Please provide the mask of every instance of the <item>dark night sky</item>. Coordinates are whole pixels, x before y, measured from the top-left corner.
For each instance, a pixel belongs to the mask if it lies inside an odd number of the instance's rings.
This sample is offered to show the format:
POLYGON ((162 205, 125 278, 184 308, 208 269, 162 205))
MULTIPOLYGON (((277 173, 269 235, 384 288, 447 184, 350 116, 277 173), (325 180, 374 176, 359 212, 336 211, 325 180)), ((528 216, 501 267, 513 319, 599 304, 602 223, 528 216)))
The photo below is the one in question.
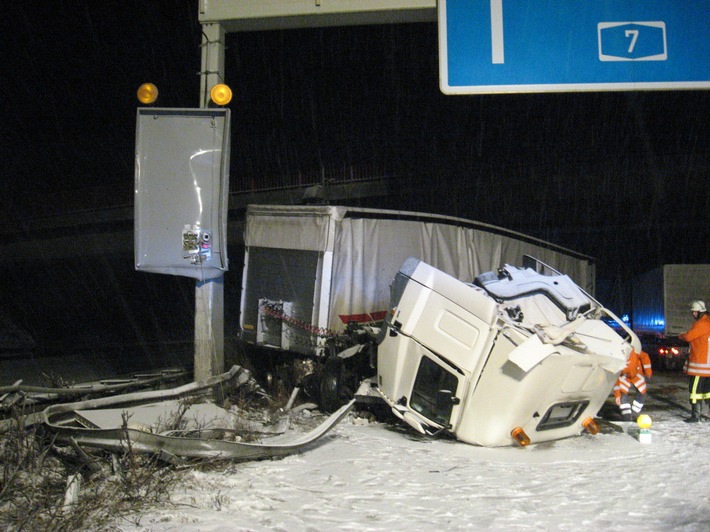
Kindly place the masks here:
MULTIPOLYGON (((226 82, 234 89, 231 187, 233 191, 283 184, 311 183, 348 173, 358 177, 388 177, 397 194, 361 205, 448 214, 494 224, 537 236, 598 258, 599 280, 616 284, 662 263, 710 262, 709 123, 708 91, 607 92, 518 95, 443 96, 439 91, 436 26, 432 24, 316 29, 230 34, 227 43, 226 82)), ((2 152, 5 189, 3 197, 4 225, 11 228, 43 212, 41 207, 89 188, 131 199, 133 188, 136 88, 150 80, 162 91, 157 105, 164 107, 196 107, 199 99, 200 37, 196 1, 116 2, 34 0, 11 3, 2 10, 2 152)))

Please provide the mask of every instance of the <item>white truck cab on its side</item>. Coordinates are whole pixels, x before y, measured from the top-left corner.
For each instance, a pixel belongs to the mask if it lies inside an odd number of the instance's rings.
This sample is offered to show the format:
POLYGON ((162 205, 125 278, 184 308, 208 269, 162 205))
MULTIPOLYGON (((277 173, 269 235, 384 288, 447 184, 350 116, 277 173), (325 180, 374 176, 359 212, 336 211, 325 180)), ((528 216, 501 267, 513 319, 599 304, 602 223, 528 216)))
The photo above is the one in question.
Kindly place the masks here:
POLYGON ((615 317, 585 293, 565 275, 542 275, 531 269, 506 266, 497 273, 491 272, 478 276, 473 284, 464 283, 416 259, 407 259, 393 281, 391 306, 378 340, 376 377, 371 380, 369 394, 378 396, 388 404, 396 415, 420 432, 428 434, 444 431, 467 443, 489 446, 535 443, 577 435, 586 428, 594 432, 593 418, 607 397, 637 338, 626 327, 621 335, 603 321, 602 316, 615 317))

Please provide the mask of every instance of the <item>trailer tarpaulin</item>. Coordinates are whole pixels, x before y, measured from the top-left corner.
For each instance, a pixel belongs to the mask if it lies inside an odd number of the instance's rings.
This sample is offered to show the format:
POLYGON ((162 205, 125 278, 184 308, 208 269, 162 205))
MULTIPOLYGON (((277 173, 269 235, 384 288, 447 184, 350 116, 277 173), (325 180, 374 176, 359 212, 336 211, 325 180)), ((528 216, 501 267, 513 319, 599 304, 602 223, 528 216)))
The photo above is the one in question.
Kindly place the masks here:
POLYGON ((377 319, 387 310, 390 296, 389 285, 403 262, 409 257, 415 257, 465 282, 470 282, 481 273, 496 270, 505 264, 520 265, 523 255, 530 255, 550 264, 570 277, 586 280, 588 274, 578 259, 525 241, 501 234, 465 227, 440 223, 372 218, 345 218, 336 226, 330 312, 329 323, 343 325, 350 317, 357 318, 369 315, 377 319))

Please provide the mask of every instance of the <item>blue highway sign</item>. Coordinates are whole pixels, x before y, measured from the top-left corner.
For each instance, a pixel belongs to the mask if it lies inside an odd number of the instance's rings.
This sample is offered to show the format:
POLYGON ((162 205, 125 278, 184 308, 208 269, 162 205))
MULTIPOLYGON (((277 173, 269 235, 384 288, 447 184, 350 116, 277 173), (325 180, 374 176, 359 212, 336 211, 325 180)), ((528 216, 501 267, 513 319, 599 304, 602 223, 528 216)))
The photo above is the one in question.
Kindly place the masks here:
POLYGON ((444 94, 671 89, 710 89, 710 1, 700 0, 438 0, 440 87, 444 94))

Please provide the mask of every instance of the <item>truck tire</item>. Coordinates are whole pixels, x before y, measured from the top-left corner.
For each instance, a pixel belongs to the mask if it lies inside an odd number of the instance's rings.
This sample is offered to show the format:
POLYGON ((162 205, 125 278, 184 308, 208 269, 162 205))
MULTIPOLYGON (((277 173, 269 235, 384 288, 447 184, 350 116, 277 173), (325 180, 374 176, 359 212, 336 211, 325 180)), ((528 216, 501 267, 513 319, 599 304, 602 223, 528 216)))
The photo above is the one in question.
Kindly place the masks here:
POLYGON ((354 395, 354 390, 352 381, 355 379, 355 375, 347 369, 345 361, 337 356, 332 356, 325 363, 322 373, 320 387, 320 408, 326 412, 330 413, 335 411, 352 399, 354 395))

